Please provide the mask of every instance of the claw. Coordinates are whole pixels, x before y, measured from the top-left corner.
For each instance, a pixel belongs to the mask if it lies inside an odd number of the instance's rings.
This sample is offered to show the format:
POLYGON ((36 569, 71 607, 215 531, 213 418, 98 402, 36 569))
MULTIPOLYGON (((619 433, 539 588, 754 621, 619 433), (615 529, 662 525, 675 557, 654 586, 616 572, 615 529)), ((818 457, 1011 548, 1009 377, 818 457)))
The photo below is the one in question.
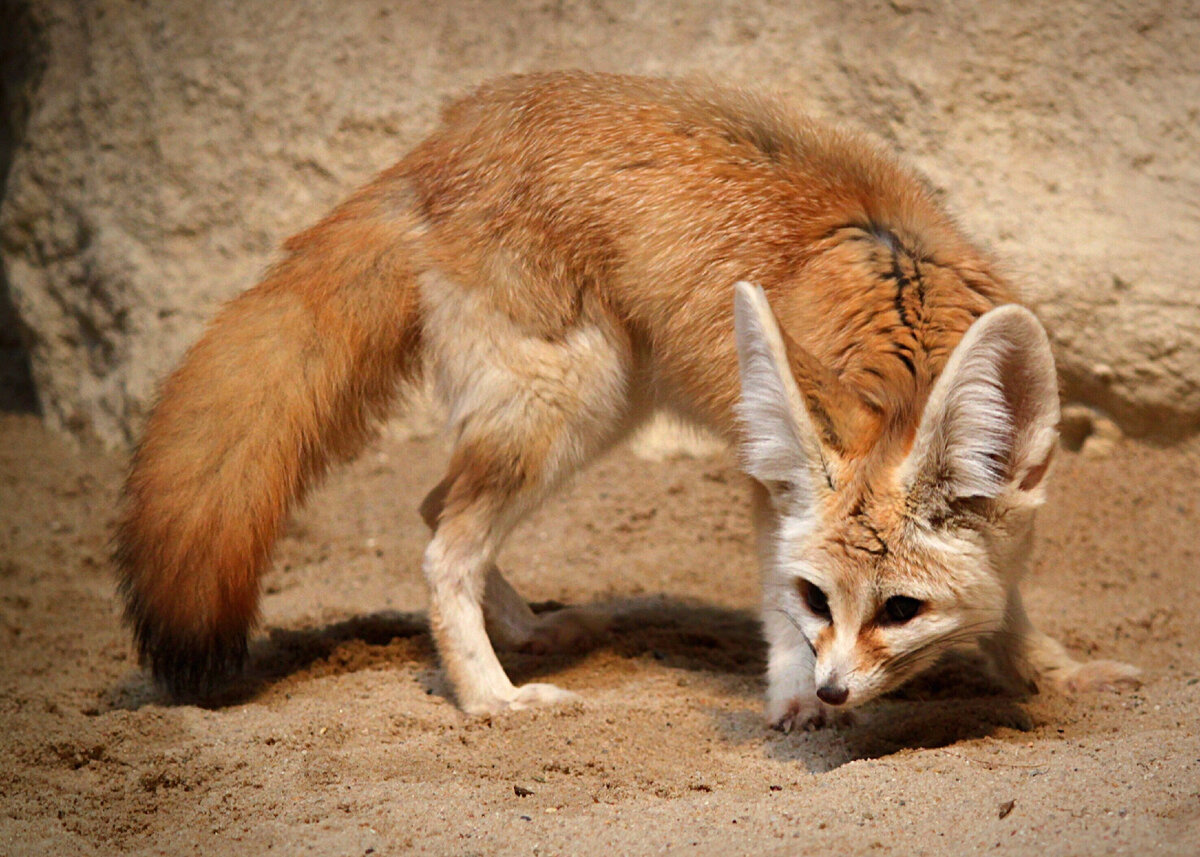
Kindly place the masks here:
POLYGON ((1131 665, 1109 660, 1098 660, 1079 664, 1075 668, 1056 678, 1057 682, 1062 689, 1070 693, 1102 691, 1116 692, 1125 689, 1135 689, 1141 685, 1140 670, 1131 665))
POLYGON ((578 694, 547 683, 530 683, 516 688, 510 697, 497 697, 487 700, 463 705, 464 711, 471 715, 495 715, 513 711, 518 711, 539 706, 565 704, 581 701, 582 697, 578 694))
POLYGON ((802 699, 798 698, 769 702, 765 715, 768 727, 786 733, 798 729, 811 732, 829 726, 836 728, 851 726, 857 721, 853 711, 828 706, 815 698, 802 699))

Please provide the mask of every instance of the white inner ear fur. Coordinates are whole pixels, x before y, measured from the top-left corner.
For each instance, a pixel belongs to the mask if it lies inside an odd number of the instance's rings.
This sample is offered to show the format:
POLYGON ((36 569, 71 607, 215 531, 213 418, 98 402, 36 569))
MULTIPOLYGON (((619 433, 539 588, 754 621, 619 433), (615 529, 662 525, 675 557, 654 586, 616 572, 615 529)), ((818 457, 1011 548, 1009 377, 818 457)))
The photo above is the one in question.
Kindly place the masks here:
POLYGON ((951 500, 969 497, 1040 501, 1040 484, 1056 442, 1059 407, 1054 362, 1046 333, 1030 311, 1018 305, 1005 305, 986 312, 970 327, 950 357, 927 402, 912 449, 898 475, 904 492, 921 500, 951 500))
POLYGON ((741 381, 741 399, 737 411, 743 425, 744 440, 741 452, 743 469, 769 488, 785 482, 799 494, 801 502, 811 502, 825 479, 828 454, 822 447, 789 366, 786 349, 775 318, 762 288, 745 282, 735 284, 734 316, 741 381))

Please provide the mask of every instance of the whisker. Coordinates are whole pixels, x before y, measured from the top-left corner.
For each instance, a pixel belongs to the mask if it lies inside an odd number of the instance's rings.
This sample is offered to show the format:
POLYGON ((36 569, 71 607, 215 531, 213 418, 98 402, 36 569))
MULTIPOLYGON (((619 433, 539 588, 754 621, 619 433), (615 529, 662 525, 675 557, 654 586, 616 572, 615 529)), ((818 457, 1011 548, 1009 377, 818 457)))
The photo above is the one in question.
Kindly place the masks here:
POLYGON ((783 608, 770 608, 768 612, 773 612, 782 614, 801 634, 804 634, 797 619, 793 615, 783 608))
POLYGON ((771 608, 769 612, 776 612, 782 614, 793 626, 815 656, 815 648, 804 632, 798 620, 793 615, 783 608, 771 608))
POLYGON ((955 628, 929 640, 919 648, 893 656, 882 663, 881 667, 894 672, 904 671, 921 659, 928 658, 932 661, 934 653, 929 650, 935 646, 943 650, 958 644, 975 641, 981 631, 991 627, 992 622, 988 620, 979 620, 968 625, 955 628))

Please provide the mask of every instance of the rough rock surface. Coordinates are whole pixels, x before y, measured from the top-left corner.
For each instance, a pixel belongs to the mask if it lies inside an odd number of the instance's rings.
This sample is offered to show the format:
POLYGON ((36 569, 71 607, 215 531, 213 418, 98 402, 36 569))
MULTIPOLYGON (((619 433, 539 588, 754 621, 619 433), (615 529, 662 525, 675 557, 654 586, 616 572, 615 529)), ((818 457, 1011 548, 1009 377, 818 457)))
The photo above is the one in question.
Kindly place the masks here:
POLYGON ((871 131, 899 149, 932 179, 969 231, 1004 258, 1053 332, 1066 395, 1106 410, 1128 432, 1175 436, 1200 427, 1200 206, 1200 10, 1191 2, 959 4, 905 0, 846 9, 835 0, 798 4, 615 0, 424 3, 365 0, 349 4, 304 0, 284 4, 167 0, 152 4, 3 0, 4 17, 24 24, 5 29, 4 115, 16 100, 29 105, 27 120, 4 126, 15 138, 0 217, 0 253, 44 412, 52 425, 120 447, 135 436, 159 377, 176 361, 218 303, 253 283, 280 241, 399 155, 433 125, 441 101, 499 73, 568 66, 652 74, 706 74, 733 82, 777 89, 803 109, 871 131))

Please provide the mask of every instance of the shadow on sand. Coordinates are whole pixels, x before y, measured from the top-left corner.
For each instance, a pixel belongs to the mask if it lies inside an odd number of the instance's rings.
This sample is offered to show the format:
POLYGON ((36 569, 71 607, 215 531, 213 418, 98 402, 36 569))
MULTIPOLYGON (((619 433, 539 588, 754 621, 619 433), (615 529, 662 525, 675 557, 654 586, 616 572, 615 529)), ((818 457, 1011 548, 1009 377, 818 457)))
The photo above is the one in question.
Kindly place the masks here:
MULTIPOLYGON (((854 760, 885 756, 907 749, 940 747, 993 733, 997 728, 1031 729, 1031 718, 1012 696, 1004 696, 986 677, 977 658, 954 655, 891 695, 856 712, 853 726, 787 735, 766 731, 755 709, 712 711, 714 723, 725 739, 735 743, 759 740, 774 759, 803 762, 812 772, 828 770, 854 760)), ((747 611, 663 596, 595 602, 588 607, 612 618, 608 630, 567 650, 550 654, 500 653, 505 669, 516 683, 548 678, 601 649, 630 660, 650 658, 669 668, 705 673, 722 691, 748 700, 760 693, 766 655, 756 616, 747 611)), ((425 614, 384 611, 311 628, 272 628, 251 644, 246 671, 217 694, 203 701, 204 707, 219 708, 249 701, 276 685, 372 669, 412 667, 433 671, 437 659, 425 614)), ((105 693, 105 709, 136 709, 148 704, 171 703, 139 670, 105 693)), ((547 602, 533 605, 536 613, 560 608, 562 604, 547 602)), ((446 693, 439 680, 427 685, 427 692, 446 693)))

